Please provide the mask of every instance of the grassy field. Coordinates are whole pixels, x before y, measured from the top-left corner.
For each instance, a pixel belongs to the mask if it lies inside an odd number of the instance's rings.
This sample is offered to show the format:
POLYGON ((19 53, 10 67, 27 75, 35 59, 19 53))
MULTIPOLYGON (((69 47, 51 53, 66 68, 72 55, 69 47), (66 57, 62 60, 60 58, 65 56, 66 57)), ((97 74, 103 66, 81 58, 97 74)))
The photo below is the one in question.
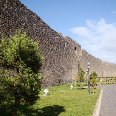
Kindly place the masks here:
POLYGON ((89 96, 87 89, 84 89, 80 90, 75 88, 71 90, 70 89, 70 85, 66 84, 67 85, 64 85, 52 87, 49 88, 49 95, 45 97, 42 89, 40 96, 40 100, 37 101, 32 107, 22 106, 19 107, 18 114, 20 116, 92 116, 93 111, 98 97, 99 95, 100 90, 94 90, 97 91, 93 94, 92 92, 89 96))

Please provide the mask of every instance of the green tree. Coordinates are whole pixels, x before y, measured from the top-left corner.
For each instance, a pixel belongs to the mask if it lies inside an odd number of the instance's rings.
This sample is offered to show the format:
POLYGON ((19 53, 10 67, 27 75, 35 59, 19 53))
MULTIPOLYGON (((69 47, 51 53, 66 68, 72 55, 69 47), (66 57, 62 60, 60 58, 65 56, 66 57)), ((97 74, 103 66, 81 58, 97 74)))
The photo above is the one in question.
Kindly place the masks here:
POLYGON ((97 73, 93 71, 90 75, 90 82, 93 88, 95 89, 97 84, 97 73))
POLYGON ((33 104, 39 97, 38 95, 40 91, 41 87, 41 75, 40 71, 42 64, 42 57, 40 53, 38 43, 27 36, 26 34, 19 33, 15 35, 10 37, 11 38, 5 38, 1 39, 0 44, 0 104, 5 104, 10 105, 14 104, 16 106, 22 104, 33 104))
POLYGON ((76 78, 76 80, 78 85, 82 87, 81 88, 83 87, 83 83, 85 80, 85 71, 81 68, 79 68, 76 78))

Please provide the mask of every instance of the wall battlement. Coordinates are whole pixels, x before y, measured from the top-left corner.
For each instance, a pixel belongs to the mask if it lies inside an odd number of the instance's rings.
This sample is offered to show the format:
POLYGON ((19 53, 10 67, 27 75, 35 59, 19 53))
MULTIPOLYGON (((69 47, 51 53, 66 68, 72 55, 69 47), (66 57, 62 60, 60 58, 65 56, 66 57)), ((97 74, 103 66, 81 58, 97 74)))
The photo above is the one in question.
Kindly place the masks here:
POLYGON ((17 30, 21 30, 26 32, 28 36, 39 41, 40 45, 40 50, 42 54, 45 59, 42 70, 44 78, 43 79, 43 84, 46 85, 54 85, 66 82, 70 82, 74 80, 75 75, 77 72, 80 65, 86 72, 87 67, 87 63, 90 62, 90 72, 95 71, 97 72, 99 77, 105 77, 116 76, 116 64, 113 64, 108 62, 104 62, 100 59, 96 58, 84 50, 82 50, 80 45, 74 41, 69 37, 64 37, 60 34, 52 29, 38 16, 34 13, 28 9, 18 0, 1 0, 0 3, 0 38, 2 38, 2 34, 4 34, 8 36, 11 35, 15 34, 17 30))

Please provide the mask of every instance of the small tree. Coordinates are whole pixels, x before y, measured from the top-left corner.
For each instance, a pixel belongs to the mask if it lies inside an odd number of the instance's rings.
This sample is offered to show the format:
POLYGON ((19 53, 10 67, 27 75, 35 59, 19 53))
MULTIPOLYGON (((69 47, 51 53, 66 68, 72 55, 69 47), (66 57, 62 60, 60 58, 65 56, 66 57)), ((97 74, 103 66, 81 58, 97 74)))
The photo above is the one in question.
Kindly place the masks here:
POLYGON ((95 89, 97 84, 97 73, 93 71, 90 75, 90 82, 93 88, 95 89))
POLYGON ((41 55, 39 51, 39 47, 37 42, 36 42, 31 39, 25 34, 23 34, 19 33, 9 38, 8 39, 4 38, 0 41, 0 104, 4 104, 3 103, 8 105, 14 104, 15 106, 15 107, 20 104, 33 104, 39 97, 38 95, 40 91, 41 87, 41 78, 40 71, 42 64, 42 59, 41 55))
POLYGON ((85 71, 81 68, 79 68, 76 78, 76 80, 79 86, 80 84, 81 88, 83 85, 82 85, 85 80, 85 71))

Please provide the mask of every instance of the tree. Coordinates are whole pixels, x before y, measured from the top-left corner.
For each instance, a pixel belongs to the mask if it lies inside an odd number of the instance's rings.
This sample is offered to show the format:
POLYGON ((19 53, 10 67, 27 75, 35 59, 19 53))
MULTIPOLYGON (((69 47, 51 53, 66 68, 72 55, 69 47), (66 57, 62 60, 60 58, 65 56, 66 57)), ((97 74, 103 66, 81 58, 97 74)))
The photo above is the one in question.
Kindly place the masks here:
POLYGON ((97 84, 97 73, 93 71, 90 75, 90 82, 93 88, 95 89, 97 84))
POLYGON ((85 71, 81 68, 79 68, 77 75, 76 80, 78 84, 78 85, 82 86, 82 85, 85 80, 85 71))
POLYGON ((14 104, 16 108, 16 106, 22 104, 33 104, 39 97, 38 95, 40 91, 41 87, 41 75, 40 71, 42 64, 42 57, 39 50, 39 46, 37 42, 28 37, 25 33, 19 33, 15 35, 10 37, 11 38, 5 38, 1 39, 0 44, 0 104, 5 104, 10 105, 14 104))

